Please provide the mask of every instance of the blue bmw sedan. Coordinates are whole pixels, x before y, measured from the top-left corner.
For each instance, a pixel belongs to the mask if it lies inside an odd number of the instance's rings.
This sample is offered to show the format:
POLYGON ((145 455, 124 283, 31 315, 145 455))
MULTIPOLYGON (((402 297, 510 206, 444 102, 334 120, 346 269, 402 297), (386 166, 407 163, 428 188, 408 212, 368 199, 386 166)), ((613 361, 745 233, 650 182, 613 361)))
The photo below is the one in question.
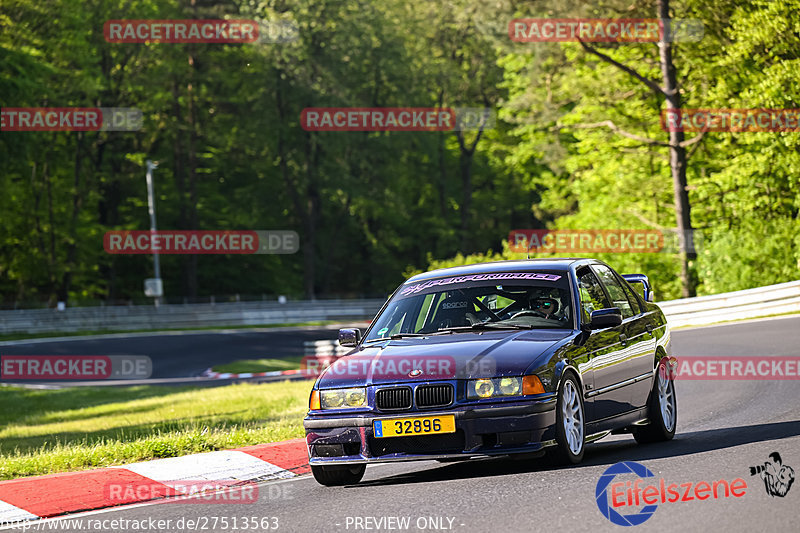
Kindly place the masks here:
POLYGON ((340 329, 339 342, 353 349, 326 369, 314 384, 304 424, 311 468, 317 482, 329 486, 358 483, 369 463, 434 459, 444 461, 511 454, 548 452, 558 461, 570 465, 582 461, 585 445, 611 433, 631 433, 638 443, 672 439, 676 430, 677 404, 668 361, 670 355, 669 328, 663 312, 654 303, 648 278, 640 274, 621 276, 602 261, 587 259, 555 259, 493 262, 432 271, 412 277, 393 293, 363 336, 358 329, 340 329))

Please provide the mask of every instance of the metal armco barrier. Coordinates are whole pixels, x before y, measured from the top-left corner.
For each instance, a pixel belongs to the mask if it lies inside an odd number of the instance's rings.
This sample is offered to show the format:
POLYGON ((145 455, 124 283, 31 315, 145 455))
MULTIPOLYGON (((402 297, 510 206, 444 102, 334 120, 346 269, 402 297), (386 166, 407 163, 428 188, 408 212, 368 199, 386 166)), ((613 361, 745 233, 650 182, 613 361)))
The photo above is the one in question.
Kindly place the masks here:
POLYGON ((800 312, 800 280, 775 285, 721 294, 660 302, 658 304, 664 312, 671 327, 694 325, 706 325, 719 322, 752 318, 781 313, 800 312))
POLYGON ((371 320, 385 301, 381 299, 363 300, 326 300, 289 302, 282 304, 275 302, 251 302, 177 305, 102 307, 82 308, 68 308, 63 311, 48 309, 0 311, 0 333, 36 333, 86 331, 110 331, 238 326, 250 326, 321 321, 356 321, 371 320))
POLYGON ((336 339, 331 340, 306 341, 304 343, 304 353, 307 355, 315 355, 318 357, 328 356, 332 355, 339 356, 343 355, 352 350, 352 347, 341 346, 336 339))

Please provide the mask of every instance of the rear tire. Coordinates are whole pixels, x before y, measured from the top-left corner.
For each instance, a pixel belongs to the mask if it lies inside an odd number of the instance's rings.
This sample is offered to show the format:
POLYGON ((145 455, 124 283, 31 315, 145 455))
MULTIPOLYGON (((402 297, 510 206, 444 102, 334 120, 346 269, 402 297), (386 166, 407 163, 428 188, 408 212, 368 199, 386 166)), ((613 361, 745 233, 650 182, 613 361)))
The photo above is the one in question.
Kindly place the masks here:
POLYGON ((559 390, 556 408, 556 447, 549 452, 556 463, 566 465, 579 463, 583 459, 585 446, 585 415, 584 404, 580 387, 577 380, 572 373, 568 372, 564 376, 559 390))
POLYGON ((668 370, 668 362, 666 357, 659 362, 648 406, 648 416, 650 423, 644 426, 636 426, 631 429, 637 443, 642 444, 672 440, 674 436, 677 423, 677 404, 673 381, 668 370))
POLYGON ((322 485, 327 486, 339 486, 357 484, 363 477, 365 473, 366 464, 360 464, 356 465, 341 465, 321 466, 311 465, 312 473, 316 481, 322 485))

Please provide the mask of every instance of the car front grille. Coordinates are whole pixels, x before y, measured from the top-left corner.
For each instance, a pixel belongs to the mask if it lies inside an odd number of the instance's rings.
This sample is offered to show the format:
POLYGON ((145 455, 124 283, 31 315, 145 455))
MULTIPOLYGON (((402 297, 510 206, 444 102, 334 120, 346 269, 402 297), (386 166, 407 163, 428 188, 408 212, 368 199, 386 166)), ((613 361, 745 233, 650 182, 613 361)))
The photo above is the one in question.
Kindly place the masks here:
POLYGON ((391 388, 381 389, 376 392, 376 405, 379 410, 397 410, 410 409, 412 404, 412 396, 411 389, 406 387, 391 388))
POLYGON ((441 384, 439 385, 425 385, 421 386, 416 389, 416 401, 417 407, 442 407, 450 405, 453 401, 453 386, 450 384, 441 384))

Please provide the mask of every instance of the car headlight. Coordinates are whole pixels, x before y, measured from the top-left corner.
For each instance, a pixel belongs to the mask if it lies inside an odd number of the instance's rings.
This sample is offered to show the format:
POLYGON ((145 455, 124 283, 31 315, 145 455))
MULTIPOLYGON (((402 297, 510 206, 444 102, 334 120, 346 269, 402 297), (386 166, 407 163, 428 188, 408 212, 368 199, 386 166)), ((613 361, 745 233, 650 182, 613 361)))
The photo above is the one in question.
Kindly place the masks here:
POLYGON ((538 376, 534 375, 530 375, 522 377, 507 377, 487 379, 487 378, 467 381, 467 398, 472 399, 516 396, 545 393, 545 391, 538 376))
POLYGON ((519 394, 521 389, 520 382, 521 380, 518 378, 501 378, 499 381, 499 389, 502 394, 507 396, 519 394))
POLYGON ((470 392, 474 392, 475 397, 479 397, 484 398, 490 397, 494 395, 496 388, 492 379, 480 379, 471 382, 473 386, 469 388, 470 392))
POLYGON ((366 388, 350 388, 345 389, 319 390, 320 408, 323 409, 350 408, 361 407, 366 403, 366 388))

